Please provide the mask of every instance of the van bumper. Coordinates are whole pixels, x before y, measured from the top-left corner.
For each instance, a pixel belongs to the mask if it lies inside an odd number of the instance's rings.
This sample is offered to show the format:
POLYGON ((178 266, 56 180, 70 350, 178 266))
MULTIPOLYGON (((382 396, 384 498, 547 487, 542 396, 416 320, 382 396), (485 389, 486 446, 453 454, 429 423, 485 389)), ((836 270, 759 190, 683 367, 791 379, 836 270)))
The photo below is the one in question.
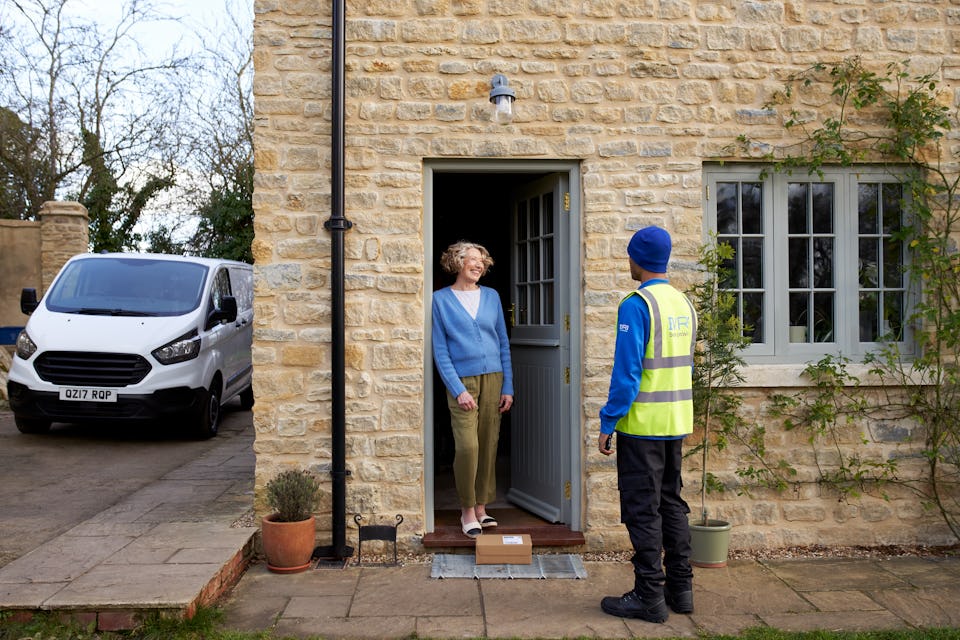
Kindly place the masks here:
POLYGON ((63 401, 56 392, 36 391, 18 382, 8 381, 7 387, 9 403, 12 411, 18 417, 66 423, 112 421, 160 421, 177 418, 186 413, 197 412, 204 406, 205 389, 184 387, 159 390, 150 394, 119 394, 117 402, 111 403, 63 401))

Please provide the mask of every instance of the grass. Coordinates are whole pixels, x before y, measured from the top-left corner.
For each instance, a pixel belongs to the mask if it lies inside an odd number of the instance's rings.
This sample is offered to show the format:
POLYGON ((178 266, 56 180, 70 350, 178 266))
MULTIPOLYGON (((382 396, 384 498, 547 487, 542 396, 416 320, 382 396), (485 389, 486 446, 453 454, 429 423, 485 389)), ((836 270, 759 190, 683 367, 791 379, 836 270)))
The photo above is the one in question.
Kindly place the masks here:
MULTIPOLYGON (((292 636, 278 636, 268 630, 257 632, 228 631, 220 628, 221 612, 216 609, 207 608, 199 610, 191 620, 178 620, 155 618, 147 620, 137 629, 126 632, 100 632, 80 624, 64 622, 54 616, 41 615, 26 623, 12 622, 8 614, 0 613, 0 640, 289 640, 292 636)), ((785 632, 767 628, 753 628, 737 636, 704 634, 699 640, 960 640, 960 629, 935 629, 853 632, 818 631, 810 632, 785 632)), ((310 636, 318 640, 323 640, 318 636, 310 636)), ((297 640, 309 640, 298 636, 297 640)))

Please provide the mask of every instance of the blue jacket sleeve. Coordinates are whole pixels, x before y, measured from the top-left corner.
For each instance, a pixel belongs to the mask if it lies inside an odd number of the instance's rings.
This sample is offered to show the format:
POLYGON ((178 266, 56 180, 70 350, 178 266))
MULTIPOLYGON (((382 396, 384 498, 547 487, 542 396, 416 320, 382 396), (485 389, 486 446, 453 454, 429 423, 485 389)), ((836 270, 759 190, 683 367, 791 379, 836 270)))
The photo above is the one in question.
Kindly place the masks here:
POLYGON ((618 310, 617 332, 613 370, 612 370, 607 402, 600 411, 601 433, 608 434, 613 433, 617 422, 627 414, 639 391, 641 376, 643 369, 642 361, 646 346, 650 320, 646 304, 640 296, 633 296, 622 302, 618 310))
POLYGON ((499 300, 499 296, 494 293, 497 300, 498 312, 496 330, 499 343, 501 365, 503 370, 503 382, 501 391, 501 395, 514 395, 512 372, 512 364, 509 339, 507 333, 502 305, 499 300))
POLYGON ((443 304, 442 300, 443 294, 439 292, 435 292, 432 309, 433 330, 432 335, 432 348, 435 363, 442 380, 447 390, 455 397, 459 396, 466 389, 457 373, 452 360, 447 342, 447 330, 441 308, 443 304))

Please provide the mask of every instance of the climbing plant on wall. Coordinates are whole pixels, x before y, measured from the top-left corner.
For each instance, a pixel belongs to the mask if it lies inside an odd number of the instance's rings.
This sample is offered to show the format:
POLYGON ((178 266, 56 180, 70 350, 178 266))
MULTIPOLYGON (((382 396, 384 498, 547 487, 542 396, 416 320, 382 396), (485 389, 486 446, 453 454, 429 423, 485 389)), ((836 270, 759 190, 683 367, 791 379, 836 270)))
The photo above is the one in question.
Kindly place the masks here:
POLYGON ((819 174, 830 165, 851 166, 861 163, 887 166, 903 185, 902 208, 908 212, 905 223, 892 238, 906 247, 904 274, 913 286, 907 321, 908 348, 888 334, 865 359, 876 382, 877 394, 852 393, 859 381, 849 376, 847 359, 840 357, 809 364, 806 373, 814 382, 815 391, 801 398, 781 399, 775 413, 785 418, 787 428, 806 429, 811 447, 823 447, 848 420, 895 419, 908 426, 915 442, 923 441, 920 457, 926 470, 918 480, 906 480, 897 474, 897 459, 867 460, 848 455, 830 468, 822 468, 820 481, 834 485, 846 497, 871 487, 883 493, 882 487, 893 482, 910 490, 928 507, 940 515, 955 537, 960 538, 960 254, 956 248, 960 232, 960 147, 950 135, 958 119, 952 96, 942 89, 939 71, 912 76, 909 60, 876 67, 855 56, 833 64, 816 64, 789 78, 782 91, 776 93, 767 108, 782 111, 790 145, 777 146, 743 136, 738 139, 742 149, 753 155, 763 154, 774 171, 819 174), (829 103, 817 109, 797 107, 797 94, 814 91, 826 85, 831 88, 829 103))

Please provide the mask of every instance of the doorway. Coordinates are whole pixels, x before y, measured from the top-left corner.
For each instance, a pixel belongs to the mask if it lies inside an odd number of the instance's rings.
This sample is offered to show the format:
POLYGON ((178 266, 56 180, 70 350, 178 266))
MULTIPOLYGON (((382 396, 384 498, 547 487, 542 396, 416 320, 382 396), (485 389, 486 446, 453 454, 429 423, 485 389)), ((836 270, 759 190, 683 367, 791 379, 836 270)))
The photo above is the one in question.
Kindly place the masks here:
POLYGON ((564 524, 574 531, 581 531, 581 411, 579 404, 580 325, 580 281, 579 166, 574 162, 430 161, 425 164, 424 230, 426 261, 425 323, 427 351, 425 355, 425 503, 427 532, 433 532, 437 513, 459 509, 452 473, 453 447, 445 390, 433 366, 430 339, 432 292, 452 283, 453 277, 443 272, 438 259, 445 248, 460 239, 476 242, 487 248, 496 262, 480 283, 499 292, 510 334, 516 396, 514 408, 503 419, 498 450, 497 499, 488 508, 517 510, 548 523, 564 524))

